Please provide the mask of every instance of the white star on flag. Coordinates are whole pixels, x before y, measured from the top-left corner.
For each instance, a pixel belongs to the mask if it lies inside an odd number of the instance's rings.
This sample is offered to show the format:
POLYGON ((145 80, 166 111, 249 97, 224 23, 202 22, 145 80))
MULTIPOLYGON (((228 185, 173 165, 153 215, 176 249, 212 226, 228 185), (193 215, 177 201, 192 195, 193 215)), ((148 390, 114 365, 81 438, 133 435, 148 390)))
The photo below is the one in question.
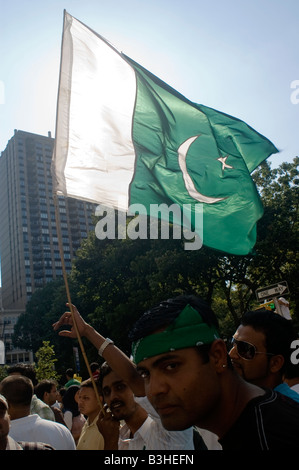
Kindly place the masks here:
POLYGON ((226 161, 228 157, 229 156, 224 156, 226 157, 221 157, 216 160, 220 161, 222 164, 222 170, 224 170, 226 168, 234 169, 233 168, 232 166, 227 164, 226 161))

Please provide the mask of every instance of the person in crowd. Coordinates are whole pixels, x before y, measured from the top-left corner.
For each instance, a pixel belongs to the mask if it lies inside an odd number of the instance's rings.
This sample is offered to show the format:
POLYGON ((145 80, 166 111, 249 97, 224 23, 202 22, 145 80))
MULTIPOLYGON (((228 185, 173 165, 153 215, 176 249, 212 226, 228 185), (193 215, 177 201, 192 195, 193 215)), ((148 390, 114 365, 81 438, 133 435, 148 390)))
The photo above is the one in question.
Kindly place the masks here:
POLYGON ((54 406, 57 402, 57 385, 55 380, 45 379, 39 382, 35 387, 35 392, 36 396, 46 404, 49 408, 53 415, 53 420, 60 423, 66 425, 63 418, 63 414, 59 407, 54 406))
POLYGON ((62 399, 63 405, 63 411, 64 409, 63 417, 64 421, 68 428, 71 432, 74 438, 76 444, 77 444, 83 427, 86 421, 84 415, 79 411, 78 402, 76 397, 80 389, 79 385, 71 385, 66 391, 62 399))
MULTIPOLYGON (((41 418, 50 420, 55 422, 55 416, 53 412, 49 406, 43 401, 38 398, 34 392, 32 399, 30 411, 31 414, 38 414, 41 418)), ((29 378, 32 382, 34 387, 36 386, 38 382, 36 378, 36 373, 33 366, 31 364, 27 364, 19 363, 8 368, 8 375, 22 375, 29 378)))
MULTIPOLYGON (((145 397, 144 385, 143 381, 138 374, 134 365, 118 348, 112 348, 116 350, 116 355, 112 352, 113 359, 111 359, 113 364, 113 369, 118 372, 121 377, 129 384, 136 397, 145 397), (118 353, 122 359, 119 363, 118 353)), ((187 447, 192 446, 193 440, 199 432, 193 426, 188 429, 182 431, 181 442, 187 447)), ((95 335, 95 343, 92 343, 97 347, 100 357, 102 354, 109 344, 113 344, 112 340, 106 339, 106 340, 98 333, 91 328, 91 330, 95 335)), ((204 447, 200 434, 199 436, 195 441, 199 442, 197 447, 204 447)), ((68 336, 70 332, 61 332, 62 335, 68 336)), ((70 313, 66 313, 67 323, 69 320, 70 313)), ((76 311, 77 315, 81 318, 77 310, 76 311)), ((58 323, 54 328, 59 328, 58 323)), ((206 434, 210 436, 211 434, 207 432, 206 434)), ((111 367, 111 363, 109 359, 109 364, 111 367)), ((92 338, 90 342, 93 342, 92 338)))
MULTIPOLYGON (((101 366, 100 375, 101 379, 100 381, 104 401, 109 409, 105 413, 101 413, 100 418, 97 423, 100 431, 103 434, 105 443, 105 450, 113 450, 115 449, 124 450, 194 450, 194 445, 192 436, 182 432, 170 432, 163 428, 160 418, 150 404, 146 397, 136 398, 128 384, 105 363, 101 366), (120 421, 124 421, 124 425, 120 427, 120 421)), ((202 444, 201 448, 206 450, 205 444, 202 444)))
POLYGON ((265 309, 246 312, 243 316, 240 324, 233 336, 231 347, 229 354, 235 369, 245 380, 261 387, 272 389, 290 397, 299 403, 299 394, 290 388, 288 384, 283 381, 283 377, 286 370, 290 364, 291 350, 291 344, 296 336, 292 322, 273 312, 265 309))
POLYGON ((80 385, 80 381, 75 378, 74 375, 74 371, 72 368, 68 368, 65 373, 67 381, 65 385, 64 386, 66 389, 72 385, 80 385))
POLYGON ((280 310, 282 317, 283 317, 288 320, 292 320, 292 319, 289 308, 289 303, 285 298, 281 297, 278 299, 279 309, 280 310))
POLYGON ((88 379, 80 384, 80 388, 77 396, 79 412, 88 418, 87 419, 83 426, 77 445, 77 450, 104 450, 104 439, 97 426, 97 422, 100 412, 102 409, 103 405, 101 401, 99 402, 98 398, 101 399, 100 392, 100 387, 98 382, 94 382, 98 391, 98 397, 95 391, 94 386, 91 379, 88 379))
POLYGON ((74 439, 65 425, 41 418, 36 414, 30 415, 30 406, 33 393, 33 385, 30 379, 24 376, 8 376, 0 382, 0 393, 6 398, 8 405, 8 411, 11 421, 9 435, 16 441, 42 442, 51 446, 56 450, 76 450, 74 439))
MULTIPOLYGON (((109 338, 105 338, 83 320, 76 308, 71 306, 79 333, 90 341, 115 372, 119 373, 125 381, 129 383, 136 396, 142 396, 145 392, 152 405, 158 413, 165 428, 170 431, 184 430, 194 425, 212 432, 217 435, 223 450, 289 450, 298 448, 299 423, 299 404, 292 400, 272 390, 265 390, 242 379, 232 366, 227 351, 226 344, 219 336, 217 319, 210 306, 201 299, 191 296, 181 296, 161 302, 147 312, 136 322, 131 332, 132 352, 135 368, 126 355, 116 347, 109 338)), ((73 338, 77 337, 71 313, 66 311, 53 326, 55 331, 64 325, 69 325, 72 329, 60 331, 60 335, 73 338)))
POLYGON ((0 395, 0 450, 54 450, 53 447, 47 444, 35 442, 16 442, 13 438, 9 436, 10 423, 10 419, 8 413, 8 405, 7 401, 3 395, 0 395))
POLYGON ((90 368, 92 373, 93 378, 95 381, 99 380, 100 374, 100 365, 96 362, 94 362, 90 364, 90 368))
POLYGON ((64 412, 63 405, 63 397, 65 394, 67 389, 64 387, 60 387, 57 391, 57 402, 56 406, 62 411, 62 413, 64 412))

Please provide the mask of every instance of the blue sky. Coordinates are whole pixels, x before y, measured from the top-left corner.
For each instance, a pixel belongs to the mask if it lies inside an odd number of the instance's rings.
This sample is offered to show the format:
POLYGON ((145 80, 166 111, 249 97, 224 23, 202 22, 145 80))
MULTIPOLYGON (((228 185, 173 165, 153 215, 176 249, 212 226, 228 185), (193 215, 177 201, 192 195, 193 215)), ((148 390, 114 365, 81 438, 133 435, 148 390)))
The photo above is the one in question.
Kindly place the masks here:
POLYGON ((124 52, 191 100, 214 108, 242 119, 273 142, 282 152, 270 158, 273 168, 285 161, 291 162, 299 152, 298 132, 299 116, 299 0, 252 0, 248 2, 240 0, 128 0, 52 0, 45 2, 34 0, 0 0, 1 21, 0 40, 0 151, 4 149, 16 129, 47 135, 49 130, 55 136, 55 119, 63 17, 64 9, 103 36, 124 52))

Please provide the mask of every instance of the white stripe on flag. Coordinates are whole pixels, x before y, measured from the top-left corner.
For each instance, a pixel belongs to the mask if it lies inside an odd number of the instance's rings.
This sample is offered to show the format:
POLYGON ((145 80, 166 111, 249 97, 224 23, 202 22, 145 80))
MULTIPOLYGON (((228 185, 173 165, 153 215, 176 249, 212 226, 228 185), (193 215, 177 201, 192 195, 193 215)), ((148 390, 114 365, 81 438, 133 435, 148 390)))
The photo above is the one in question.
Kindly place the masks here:
POLYGON ((65 13, 59 90, 57 111, 56 138, 54 158, 55 173, 57 180, 57 193, 76 198, 97 202, 124 210, 128 209, 128 195, 130 183, 133 177, 135 161, 135 153, 132 138, 132 128, 134 107, 136 96, 136 79, 134 70, 111 45, 76 19, 65 13), (119 206, 121 199, 123 207, 119 206))

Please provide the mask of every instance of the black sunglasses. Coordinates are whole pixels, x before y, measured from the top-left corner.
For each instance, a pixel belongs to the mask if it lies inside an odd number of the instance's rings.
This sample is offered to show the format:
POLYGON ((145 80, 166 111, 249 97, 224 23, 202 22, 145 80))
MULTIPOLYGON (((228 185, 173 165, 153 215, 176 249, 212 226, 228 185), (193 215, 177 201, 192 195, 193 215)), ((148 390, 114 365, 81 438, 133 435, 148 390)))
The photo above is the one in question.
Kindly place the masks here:
POLYGON ((255 356, 257 354, 265 354, 271 356, 275 355, 274 354, 265 352, 259 352, 254 345, 248 342, 242 341, 237 340, 233 337, 231 341, 230 347, 230 351, 233 347, 236 347, 237 352, 240 357, 246 360, 252 360, 255 356))

